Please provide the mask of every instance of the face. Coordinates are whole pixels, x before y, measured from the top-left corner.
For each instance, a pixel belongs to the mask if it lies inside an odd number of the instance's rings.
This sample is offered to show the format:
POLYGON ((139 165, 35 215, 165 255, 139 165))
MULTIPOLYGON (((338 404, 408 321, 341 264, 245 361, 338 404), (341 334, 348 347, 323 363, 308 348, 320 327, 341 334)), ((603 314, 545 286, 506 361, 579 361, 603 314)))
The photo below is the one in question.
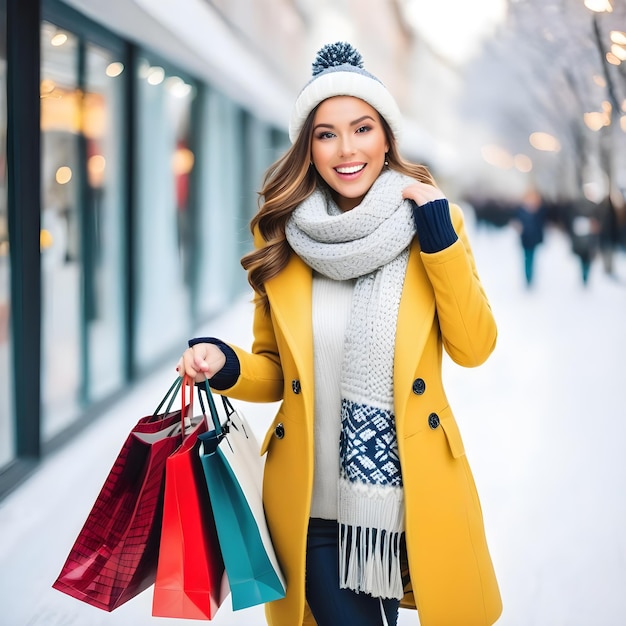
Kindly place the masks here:
POLYGON ((349 211, 360 203, 380 173, 384 165, 385 155, 389 147, 379 114, 374 108, 359 98, 348 96, 336 96, 323 101, 318 107, 315 114, 313 124, 311 159, 319 174, 329 186, 337 204, 342 211, 349 211))

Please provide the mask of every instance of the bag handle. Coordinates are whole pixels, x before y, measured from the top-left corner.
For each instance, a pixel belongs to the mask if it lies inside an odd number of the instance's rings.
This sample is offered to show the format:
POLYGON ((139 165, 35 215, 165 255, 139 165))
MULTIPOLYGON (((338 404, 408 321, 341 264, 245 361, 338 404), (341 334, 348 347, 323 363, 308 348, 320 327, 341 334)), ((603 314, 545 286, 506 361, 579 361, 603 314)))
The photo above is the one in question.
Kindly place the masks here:
MULTIPOLYGON (((219 437, 223 434, 223 430, 215 404, 207 377, 204 381, 197 386, 198 396, 203 413, 206 417, 206 411, 201 392, 204 392, 209 406, 210 415, 212 420, 216 436, 219 437)), ((223 395, 221 399, 225 399, 223 395)))
POLYGON ((149 421, 151 422, 157 418, 162 408, 169 398, 169 402, 166 409, 164 413, 166 414, 170 413, 174 401, 183 381, 182 377, 177 377, 155 410, 152 416, 149 421))
POLYGON ((193 405, 194 397, 193 388, 194 384, 192 379, 189 376, 185 375, 182 379, 181 404, 181 430, 182 438, 184 441, 186 428, 185 419, 188 419, 188 424, 190 427, 193 416, 193 405), (185 413, 186 401, 186 389, 189 388, 189 409, 186 415, 185 413))
POLYGON ((222 395, 221 397, 223 405, 227 418, 230 418, 231 415, 235 413, 235 410, 230 402, 230 401, 226 396, 222 395))

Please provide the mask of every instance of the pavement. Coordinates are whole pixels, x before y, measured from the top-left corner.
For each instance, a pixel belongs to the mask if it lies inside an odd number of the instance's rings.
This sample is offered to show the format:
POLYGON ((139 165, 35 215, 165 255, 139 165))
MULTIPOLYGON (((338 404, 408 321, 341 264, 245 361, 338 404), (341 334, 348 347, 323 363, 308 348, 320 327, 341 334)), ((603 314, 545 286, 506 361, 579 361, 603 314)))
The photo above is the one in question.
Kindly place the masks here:
MULTIPOLYGON (((499 324, 499 346, 484 366, 464 370, 446 359, 444 376, 452 406, 455 410, 481 499, 489 544, 503 595, 504 612, 497 626, 623 626, 626 622, 626 409, 624 400, 626 337, 626 258, 623 252, 617 255, 615 277, 606 276, 598 259, 593 266, 589 286, 583 287, 578 266, 561 231, 551 230, 537 256, 537 282, 531 290, 524 286, 521 251, 514 230, 477 227, 467 215, 477 265, 499 324)), ((151 588, 111 613, 93 608, 51 588, 125 438, 138 418, 152 412, 177 374, 169 362, 148 379, 141 381, 60 451, 43 461, 37 471, 0 503, 0 626, 183 625, 190 621, 151 617, 151 588)), ((247 347, 250 341, 252 308, 248 294, 206 328, 198 329, 198 335, 208 333, 247 347)), ((233 613, 228 597, 212 622, 218 625, 260 626, 265 623, 261 606, 233 613)), ((276 406, 237 403, 262 438, 276 406)), ((401 610, 399 626, 419 625, 416 611, 401 610)))

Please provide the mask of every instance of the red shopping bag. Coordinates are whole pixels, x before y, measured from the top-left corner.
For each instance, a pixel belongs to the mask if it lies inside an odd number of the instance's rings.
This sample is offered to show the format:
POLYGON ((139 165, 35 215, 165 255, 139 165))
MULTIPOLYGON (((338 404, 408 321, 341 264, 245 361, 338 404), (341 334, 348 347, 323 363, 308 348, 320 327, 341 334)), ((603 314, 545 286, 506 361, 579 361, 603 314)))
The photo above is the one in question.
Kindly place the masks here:
POLYGON ((188 407, 170 413, 172 402, 182 382, 179 378, 172 386, 153 415, 141 418, 128 436, 69 554, 60 574, 52 586, 56 589, 86 603, 110 612, 154 583, 156 571, 161 523, 166 458, 182 444, 181 421, 187 415, 188 407), (169 396, 170 402, 164 414, 158 414, 169 396))
MULTIPOLYGON (((229 592, 209 497, 204 480, 203 471, 199 455, 199 434, 207 430, 206 418, 191 431, 187 433, 180 448, 167 459, 162 527, 157 571, 153 597, 152 616, 194 619, 212 619, 229 592)), ((193 397, 193 382, 186 378, 183 384, 183 406, 186 384, 190 385, 190 396, 193 397)), ((193 407, 193 398, 189 404, 193 407)))

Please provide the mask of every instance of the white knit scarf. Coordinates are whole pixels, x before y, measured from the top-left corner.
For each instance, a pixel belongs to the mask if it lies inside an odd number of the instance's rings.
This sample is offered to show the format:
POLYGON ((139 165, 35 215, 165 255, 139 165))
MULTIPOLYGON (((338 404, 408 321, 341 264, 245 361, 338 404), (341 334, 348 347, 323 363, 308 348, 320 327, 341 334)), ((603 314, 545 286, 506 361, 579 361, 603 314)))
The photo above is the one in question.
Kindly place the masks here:
POLYGON ((377 179, 359 206, 344 213, 337 206, 326 189, 318 189, 295 209, 286 226, 287 240, 296 253, 313 269, 334 280, 356 279, 349 323, 346 331, 341 384, 341 418, 339 500, 338 506, 340 575, 340 586, 377 597, 402 599, 403 593, 400 565, 400 542, 404 528, 404 500, 395 424, 393 397, 393 362, 398 310, 406 271, 410 243, 416 231, 409 202, 402 199, 402 190, 414 181, 410 177, 385 169, 377 179))

